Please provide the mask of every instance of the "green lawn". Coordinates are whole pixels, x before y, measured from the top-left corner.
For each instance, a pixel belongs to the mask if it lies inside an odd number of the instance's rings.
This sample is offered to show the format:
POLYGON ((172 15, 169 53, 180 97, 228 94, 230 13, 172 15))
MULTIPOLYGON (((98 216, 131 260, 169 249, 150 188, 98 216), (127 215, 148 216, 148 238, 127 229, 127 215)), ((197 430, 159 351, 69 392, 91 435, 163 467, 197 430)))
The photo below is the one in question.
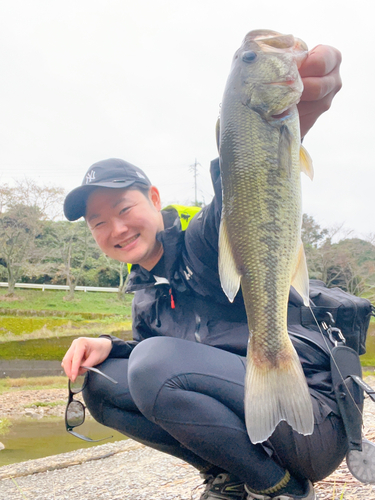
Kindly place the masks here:
POLYGON ((131 312, 131 308, 132 294, 126 294, 123 300, 119 300, 116 293, 100 292, 89 292, 77 291, 72 301, 65 300, 66 292, 58 290, 46 290, 16 289, 16 299, 6 297, 7 291, 6 287, 0 290, 0 315, 2 310, 37 311, 59 311, 73 314, 86 313, 130 316, 131 312))

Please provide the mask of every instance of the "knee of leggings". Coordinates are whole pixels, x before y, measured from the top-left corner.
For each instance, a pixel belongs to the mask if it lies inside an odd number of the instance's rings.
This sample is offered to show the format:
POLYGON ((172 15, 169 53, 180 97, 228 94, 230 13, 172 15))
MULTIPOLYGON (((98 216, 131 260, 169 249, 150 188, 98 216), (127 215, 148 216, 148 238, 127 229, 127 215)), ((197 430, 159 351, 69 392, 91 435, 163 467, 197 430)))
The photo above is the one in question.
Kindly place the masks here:
POLYGON ((172 342, 176 339, 161 337, 155 337, 143 341, 133 350, 129 360, 129 367, 128 372, 130 393, 135 403, 139 409, 148 419, 153 420, 153 410, 155 402, 160 391, 164 384, 174 376, 174 367, 175 363, 169 352, 172 342))

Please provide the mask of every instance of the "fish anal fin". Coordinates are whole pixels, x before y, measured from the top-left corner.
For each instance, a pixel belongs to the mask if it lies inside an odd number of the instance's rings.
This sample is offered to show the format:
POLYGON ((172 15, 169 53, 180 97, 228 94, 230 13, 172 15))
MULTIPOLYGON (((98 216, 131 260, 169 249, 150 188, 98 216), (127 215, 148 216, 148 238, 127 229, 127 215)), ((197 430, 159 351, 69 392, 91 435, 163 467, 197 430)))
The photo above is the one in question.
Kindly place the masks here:
POLYGON ((301 171, 307 175, 311 180, 313 180, 314 174, 314 172, 312 160, 309 154, 305 148, 301 145, 300 148, 300 165, 301 171))
POLYGON ((303 245, 302 241, 301 241, 298 253, 295 271, 292 280, 291 284, 295 289, 301 296, 303 300, 305 306, 309 306, 309 280, 307 264, 303 245))
POLYGON ((286 355, 287 362, 281 363, 277 366, 265 368, 258 363, 253 362, 249 352, 247 366, 245 388, 245 412, 247 432, 253 444, 260 443, 268 439, 281 421, 285 421, 296 431, 304 435, 311 435, 314 429, 314 419, 311 398, 303 371, 298 357, 292 345, 291 347, 291 356, 286 355))
POLYGON ((234 299, 239 289, 241 276, 238 272, 237 268, 229 242, 228 233, 227 234, 225 219, 222 218, 220 226, 219 237, 219 274, 222 288, 231 303, 234 299))

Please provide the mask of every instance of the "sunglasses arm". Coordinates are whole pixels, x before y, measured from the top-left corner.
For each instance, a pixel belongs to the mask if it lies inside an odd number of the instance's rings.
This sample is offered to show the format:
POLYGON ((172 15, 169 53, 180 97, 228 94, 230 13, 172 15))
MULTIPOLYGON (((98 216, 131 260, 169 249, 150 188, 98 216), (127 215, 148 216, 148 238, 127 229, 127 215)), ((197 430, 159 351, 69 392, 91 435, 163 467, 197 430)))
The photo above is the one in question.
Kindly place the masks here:
POLYGON ((96 440, 89 438, 77 433, 72 430, 68 428, 67 427, 67 432, 78 438, 79 438, 88 442, 98 442, 114 437, 112 436, 96 440))

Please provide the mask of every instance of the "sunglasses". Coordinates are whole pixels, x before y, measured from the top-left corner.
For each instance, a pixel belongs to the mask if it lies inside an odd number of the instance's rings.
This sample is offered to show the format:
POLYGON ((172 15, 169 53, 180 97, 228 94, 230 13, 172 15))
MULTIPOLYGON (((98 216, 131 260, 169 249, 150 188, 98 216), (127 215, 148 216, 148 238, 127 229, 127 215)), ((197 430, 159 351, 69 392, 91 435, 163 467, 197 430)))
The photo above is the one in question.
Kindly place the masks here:
POLYGON ((111 436, 97 440, 92 439, 75 432, 73 429, 83 424, 85 420, 85 405, 81 402, 73 399, 75 395, 83 391, 86 386, 88 377, 88 372, 91 371, 97 373, 116 385, 118 382, 96 368, 93 367, 81 366, 88 371, 84 375, 78 376, 74 383, 69 380, 68 389, 69 387, 69 394, 68 401, 65 413, 65 424, 67 432, 80 439, 90 442, 97 442, 112 438, 114 436, 111 436))

